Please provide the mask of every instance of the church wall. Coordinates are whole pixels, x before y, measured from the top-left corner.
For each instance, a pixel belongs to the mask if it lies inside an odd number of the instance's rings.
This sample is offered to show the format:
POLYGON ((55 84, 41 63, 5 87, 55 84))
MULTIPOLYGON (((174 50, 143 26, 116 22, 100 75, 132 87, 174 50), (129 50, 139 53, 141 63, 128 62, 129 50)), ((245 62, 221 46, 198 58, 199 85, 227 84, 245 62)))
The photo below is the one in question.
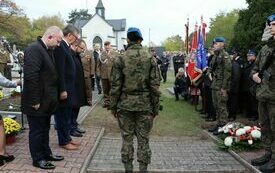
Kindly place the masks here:
POLYGON ((119 31, 117 35, 118 37, 118 42, 117 40, 118 44, 118 50, 124 49, 123 45, 127 45, 127 39, 126 41, 127 36, 126 31, 120 31, 120 33, 119 31))
POLYGON ((82 29, 82 36, 85 41, 86 41, 88 48, 91 48, 93 45, 93 39, 97 36, 99 36, 102 40, 103 43, 108 40, 109 41, 113 44, 114 40, 113 38, 109 38, 108 36, 114 37, 115 36, 113 30, 112 26, 111 26, 105 22, 102 18, 97 15, 95 15, 82 29))

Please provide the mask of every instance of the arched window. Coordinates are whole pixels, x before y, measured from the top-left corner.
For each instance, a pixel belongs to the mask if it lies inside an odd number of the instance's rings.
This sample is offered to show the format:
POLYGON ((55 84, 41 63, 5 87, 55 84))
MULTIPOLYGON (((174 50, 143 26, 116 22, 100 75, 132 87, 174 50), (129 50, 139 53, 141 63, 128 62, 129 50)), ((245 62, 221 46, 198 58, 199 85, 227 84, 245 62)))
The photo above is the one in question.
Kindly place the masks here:
POLYGON ((101 46, 99 47, 102 47, 102 39, 98 36, 96 36, 93 40, 93 45, 97 43, 101 46))

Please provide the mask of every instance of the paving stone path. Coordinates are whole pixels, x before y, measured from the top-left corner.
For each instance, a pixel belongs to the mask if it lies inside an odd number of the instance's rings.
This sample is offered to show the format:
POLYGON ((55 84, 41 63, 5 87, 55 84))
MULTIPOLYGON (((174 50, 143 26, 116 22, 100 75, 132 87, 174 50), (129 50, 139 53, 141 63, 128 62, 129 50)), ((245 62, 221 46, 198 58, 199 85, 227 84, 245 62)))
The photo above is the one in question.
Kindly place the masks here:
MULTIPOLYGON (((150 172, 214 172, 229 173, 250 172, 234 158, 228 153, 217 149, 216 145, 210 140, 204 140, 193 138, 186 137, 181 139, 171 138, 166 139, 162 138, 154 139, 151 140, 150 145, 152 149, 152 163, 149 168, 150 172)), ((103 137, 95 153, 87 170, 87 172, 91 173, 104 172, 123 172, 123 166, 121 162, 120 158, 121 138, 103 137)), ((138 167, 137 162, 134 162, 136 171, 138 167)))
POLYGON ((13 144, 7 146, 7 152, 15 155, 16 159, 13 161, 1 167, 0 168, 0 172, 7 173, 24 173, 35 172, 39 173, 46 172, 51 172, 74 173, 78 173, 82 167, 85 160, 95 143, 96 139, 100 132, 100 128, 86 128, 87 131, 82 138, 73 138, 81 141, 81 145, 79 150, 72 151, 68 151, 63 149, 58 146, 56 131, 52 129, 50 132, 50 145, 52 150, 54 154, 58 154, 64 156, 66 160, 59 162, 55 162, 56 169, 50 171, 46 171, 36 168, 32 166, 32 162, 29 151, 28 138, 28 130, 25 131, 17 136, 17 141, 13 144))

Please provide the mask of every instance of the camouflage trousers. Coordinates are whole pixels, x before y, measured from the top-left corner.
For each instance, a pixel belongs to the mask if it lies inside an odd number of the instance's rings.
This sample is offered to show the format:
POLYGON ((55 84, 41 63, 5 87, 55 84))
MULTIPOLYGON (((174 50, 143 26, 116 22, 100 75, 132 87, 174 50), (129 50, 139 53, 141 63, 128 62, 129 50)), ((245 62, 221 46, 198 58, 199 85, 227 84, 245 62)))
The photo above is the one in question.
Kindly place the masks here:
POLYGON ((228 112, 227 107, 228 95, 226 96, 222 96, 220 90, 212 90, 212 95, 213 105, 216 111, 217 119, 219 125, 223 125, 223 124, 227 123, 228 119, 228 112))
POLYGON ((271 152, 272 150, 272 158, 275 159, 275 104, 269 103, 270 102, 259 101, 258 105, 259 117, 260 124, 261 128, 262 135, 262 139, 264 147, 267 152, 271 152))
POLYGON ((133 140, 135 135, 137 138, 138 145, 137 150, 137 158, 138 162, 146 164, 150 164, 151 160, 151 152, 149 144, 149 134, 152 128, 153 124, 153 117, 149 115, 151 114, 148 112, 135 112, 129 111, 122 110, 118 111, 118 121, 122 137, 123 142, 122 145, 121 153, 122 161, 124 164, 131 163, 133 163, 132 162, 134 158, 134 151, 133 140))

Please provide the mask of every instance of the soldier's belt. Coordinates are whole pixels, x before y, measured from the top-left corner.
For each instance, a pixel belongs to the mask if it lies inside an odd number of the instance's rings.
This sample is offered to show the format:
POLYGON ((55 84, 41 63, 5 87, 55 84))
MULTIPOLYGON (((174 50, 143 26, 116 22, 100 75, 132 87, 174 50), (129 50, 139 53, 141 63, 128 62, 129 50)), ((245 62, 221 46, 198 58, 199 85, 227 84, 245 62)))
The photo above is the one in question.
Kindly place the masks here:
POLYGON ((149 94, 149 91, 141 91, 143 92, 139 91, 141 92, 124 92, 124 94, 129 95, 138 95, 149 94))

